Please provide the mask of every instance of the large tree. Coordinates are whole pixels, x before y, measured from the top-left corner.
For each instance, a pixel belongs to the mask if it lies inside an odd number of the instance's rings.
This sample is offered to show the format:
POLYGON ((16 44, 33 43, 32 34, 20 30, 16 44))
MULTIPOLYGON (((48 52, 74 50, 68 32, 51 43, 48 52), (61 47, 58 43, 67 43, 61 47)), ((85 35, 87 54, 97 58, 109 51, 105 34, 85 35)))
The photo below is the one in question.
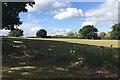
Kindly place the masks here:
POLYGON ((111 39, 113 39, 120 40, 120 23, 116 24, 115 23, 112 27, 111 35, 111 39))
POLYGON ((79 30, 79 34, 81 34, 84 40, 85 39, 98 39, 98 34, 97 36, 98 29, 96 28, 92 25, 87 25, 85 26, 81 29, 79 30))
POLYGON ((36 37, 41 38, 46 38, 47 36, 47 31, 44 29, 40 29, 38 32, 37 30, 36 37))
POLYGON ((15 37, 19 37, 23 36, 23 33, 24 31, 20 29, 16 29, 14 30, 9 32, 8 36, 15 37))
POLYGON ((33 4, 36 4, 33 2, 2 2, 2 29, 4 29, 13 30, 11 31, 15 30, 15 26, 18 26, 22 24, 22 21, 20 21, 19 13, 22 12, 27 12, 27 9, 25 8, 27 5, 27 4, 31 6, 32 8, 33 4))

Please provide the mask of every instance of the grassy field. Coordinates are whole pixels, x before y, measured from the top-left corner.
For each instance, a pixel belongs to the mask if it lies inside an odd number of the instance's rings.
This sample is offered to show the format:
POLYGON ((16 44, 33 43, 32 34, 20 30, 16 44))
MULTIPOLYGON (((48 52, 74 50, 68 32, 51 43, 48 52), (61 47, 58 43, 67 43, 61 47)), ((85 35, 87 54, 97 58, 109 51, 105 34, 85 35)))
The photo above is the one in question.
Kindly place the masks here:
POLYGON ((110 78, 114 78, 118 77, 118 52, 119 48, 118 47, 118 41, 116 40, 89 40, 69 39, 54 39, 28 38, 4 38, 2 39, 3 51, 3 77, 12 78, 59 78, 105 78, 109 77, 110 78), (20 42, 18 43, 14 42, 16 41, 20 42), (112 45, 113 45, 113 47, 109 47, 112 45))
POLYGON ((109 46, 113 45, 113 47, 118 48, 119 47, 118 44, 119 41, 117 40, 93 40, 79 39, 56 39, 52 38, 54 39, 51 39, 47 38, 49 39, 37 38, 27 38, 27 39, 40 40, 48 40, 57 41, 61 41, 73 43, 83 44, 94 45, 98 46, 111 47, 109 46))

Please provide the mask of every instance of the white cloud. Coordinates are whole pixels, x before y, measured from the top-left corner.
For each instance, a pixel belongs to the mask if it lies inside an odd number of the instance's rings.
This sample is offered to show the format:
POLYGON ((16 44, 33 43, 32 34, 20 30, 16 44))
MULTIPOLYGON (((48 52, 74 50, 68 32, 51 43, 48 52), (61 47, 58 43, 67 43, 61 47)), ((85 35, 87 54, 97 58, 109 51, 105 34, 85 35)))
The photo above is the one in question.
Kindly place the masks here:
POLYGON ((83 11, 80 9, 72 8, 68 8, 66 9, 61 9, 58 11, 53 12, 55 13, 55 14, 54 18, 57 19, 61 20, 61 19, 74 18, 83 17, 83 11))
POLYGON ((64 35, 64 36, 69 32, 73 30, 71 29, 66 29, 60 28, 57 28, 53 29, 52 30, 50 29, 48 33, 48 35, 54 36, 55 35, 64 35))
POLYGON ((34 7, 32 7, 28 5, 27 4, 26 9, 28 9, 28 12, 32 12, 39 11, 47 9, 59 8, 68 6, 70 4, 67 2, 57 2, 59 1, 50 2, 50 0, 43 0, 45 1, 41 0, 33 0, 35 1, 35 5, 32 6, 34 7))
POLYGON ((114 0, 107 0, 106 2, 94 9, 89 10, 85 13, 86 19, 86 21, 100 22, 104 21, 105 22, 109 22, 107 21, 114 23, 118 21, 118 2, 114 2, 114 0))
POLYGON ((31 22, 33 24, 38 24, 41 20, 36 18, 31 14, 30 13, 27 15, 29 22, 31 22))
POLYGON ((31 24, 25 23, 20 26, 18 27, 24 31, 24 35, 25 37, 30 36, 36 36, 36 32, 41 29, 45 29, 47 32, 48 36, 61 35, 65 35, 69 32, 73 30, 71 29, 57 28, 50 27, 46 26, 48 27, 42 26, 37 25, 39 24, 31 24))
POLYGON ((105 29, 107 30, 110 29, 113 24, 118 23, 118 2, 115 0, 108 0, 99 6, 95 8, 89 10, 85 12, 84 17, 85 15, 85 23, 84 21, 82 25, 88 23, 86 22, 91 22, 92 23, 97 27, 99 27, 100 31, 104 31, 102 30, 105 29), (108 29, 105 28, 107 27, 108 29))
POLYGON ((35 32, 41 29, 40 27, 34 27, 30 29, 31 32, 35 32))
POLYGON ((42 29, 44 28, 40 26, 35 24, 29 24, 25 23, 20 26, 18 27, 24 31, 24 35, 25 37, 28 36, 36 36, 36 32, 40 29, 42 29))
POLYGON ((50 5, 54 8, 65 7, 69 5, 68 3, 64 2, 54 2, 54 3, 50 5))
POLYGON ((28 13, 29 12, 39 11, 39 10, 44 8, 44 7, 48 5, 48 2, 43 2, 43 0, 33 0, 35 1, 35 5, 32 6, 34 7, 32 7, 28 5, 27 4, 26 9, 28 9, 28 13))
POLYGON ((94 25, 96 23, 90 22, 85 22, 84 23, 83 22, 81 26, 83 26, 81 27, 88 25, 94 25))
POLYGON ((6 36, 8 33, 9 32, 11 31, 9 30, 2 29, 4 30, 0 30, 0 36, 6 36))

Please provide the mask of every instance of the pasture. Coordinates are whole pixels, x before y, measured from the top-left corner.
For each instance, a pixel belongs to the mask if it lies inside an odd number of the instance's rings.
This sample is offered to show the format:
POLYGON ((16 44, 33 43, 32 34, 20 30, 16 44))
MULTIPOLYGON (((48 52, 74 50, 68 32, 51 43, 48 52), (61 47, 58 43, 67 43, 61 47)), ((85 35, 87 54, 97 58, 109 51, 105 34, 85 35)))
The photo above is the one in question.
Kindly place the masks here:
POLYGON ((118 48, 119 47, 118 44, 119 41, 117 40, 94 40, 80 39, 58 39, 52 38, 54 39, 47 38, 49 39, 39 38, 27 38, 27 39, 40 40, 46 40, 59 41, 67 42, 72 43, 84 44, 91 45, 99 46, 110 47, 112 44, 114 48, 118 48))
POLYGON ((118 77, 118 51, 119 49, 117 40, 90 40, 70 39, 52 39, 32 38, 3 38, 2 40, 3 58, 2 63, 3 61, 3 78, 50 78, 114 78, 118 77), (112 44, 112 48, 111 46, 112 44))

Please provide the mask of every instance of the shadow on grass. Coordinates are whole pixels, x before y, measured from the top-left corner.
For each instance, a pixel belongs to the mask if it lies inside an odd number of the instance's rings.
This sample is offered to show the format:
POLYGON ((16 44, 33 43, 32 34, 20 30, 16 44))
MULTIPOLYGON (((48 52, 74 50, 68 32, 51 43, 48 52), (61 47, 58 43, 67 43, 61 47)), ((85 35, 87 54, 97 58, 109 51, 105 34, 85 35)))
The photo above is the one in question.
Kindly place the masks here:
POLYGON ((116 48, 110 48, 101 46, 95 46, 80 44, 70 43, 61 41, 43 40, 35 40, 19 39, 3 38, 3 63, 3 77, 6 78, 90 78, 117 78, 118 76, 118 49, 116 48))

